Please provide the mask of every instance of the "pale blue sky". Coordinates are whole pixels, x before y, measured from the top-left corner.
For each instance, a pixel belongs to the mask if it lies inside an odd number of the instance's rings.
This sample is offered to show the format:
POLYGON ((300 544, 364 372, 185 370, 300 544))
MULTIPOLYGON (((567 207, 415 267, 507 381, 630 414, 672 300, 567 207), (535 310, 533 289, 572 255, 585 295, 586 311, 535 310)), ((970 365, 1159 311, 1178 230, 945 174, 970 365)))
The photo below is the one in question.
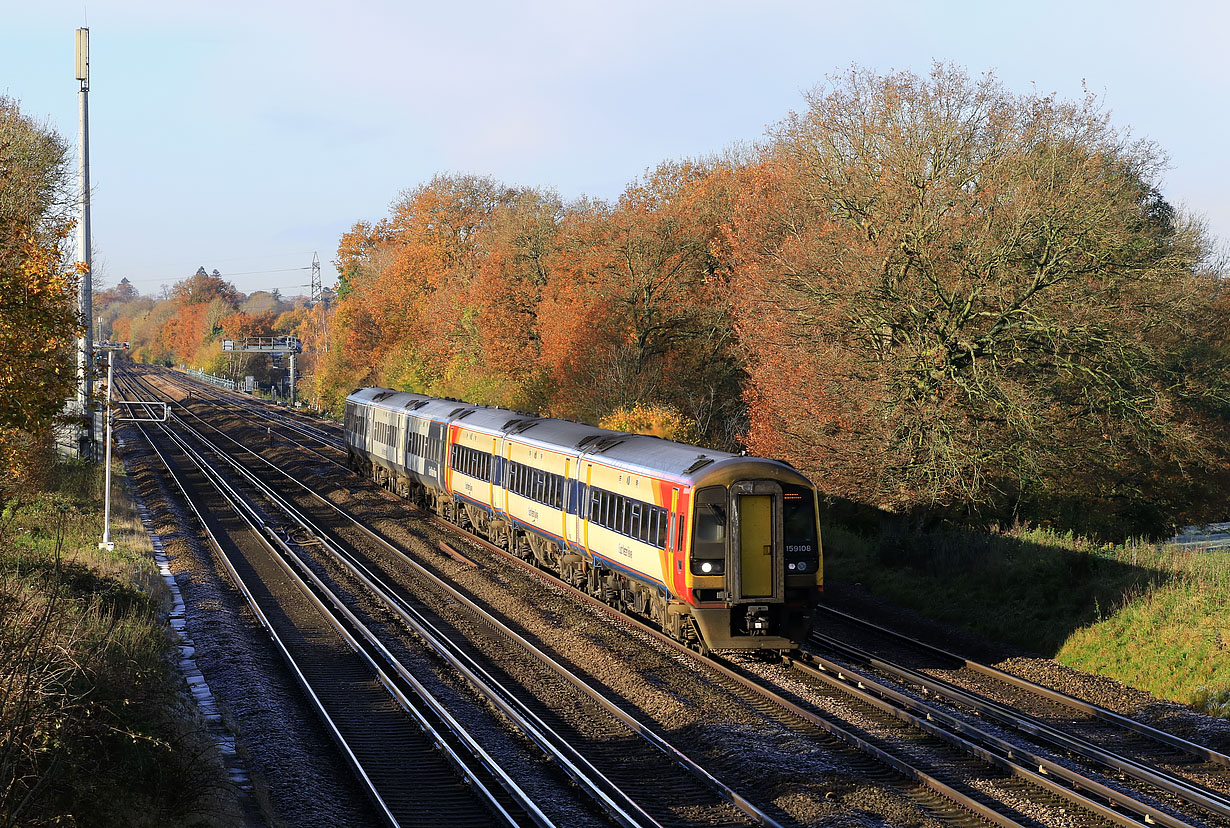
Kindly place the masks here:
POLYGON ((88 23, 91 30, 91 146, 95 261, 108 285, 128 276, 144 294, 190 275, 200 265, 218 269, 244 291, 279 287, 287 294, 306 293, 308 271, 252 272, 307 267, 317 250, 329 283, 338 237, 357 220, 382 218, 396 195, 442 171, 485 174, 510 184, 554 188, 567 200, 584 194, 612 199, 635 177, 664 159, 701 155, 764 136, 765 128, 803 106, 803 92, 850 64, 927 73, 933 59, 953 62, 976 74, 993 69, 1011 91, 1081 95, 1081 81, 1102 98, 1115 123, 1158 142, 1171 157, 1165 195, 1206 218, 1217 237, 1230 239, 1230 174, 1225 149, 1230 107, 1230 4, 1218 2, 849 2, 666 0, 418 3, 389 0, 176 3, 163 0, 0 0, 0 92, 20 100, 25 113, 50 123, 75 146, 77 109, 73 62, 74 29, 88 23))

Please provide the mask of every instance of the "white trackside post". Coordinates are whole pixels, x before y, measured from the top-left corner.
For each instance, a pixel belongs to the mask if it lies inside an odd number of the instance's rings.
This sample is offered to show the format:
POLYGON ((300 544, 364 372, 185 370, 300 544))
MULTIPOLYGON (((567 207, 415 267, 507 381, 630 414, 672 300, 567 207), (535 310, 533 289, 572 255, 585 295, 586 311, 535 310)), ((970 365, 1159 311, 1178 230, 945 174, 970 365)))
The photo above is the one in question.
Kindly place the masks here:
POLYGON ((111 406, 113 383, 114 357, 115 350, 108 350, 107 396, 105 410, 106 424, 105 441, 106 445, 105 456, 105 486, 104 528, 102 539, 98 547, 107 551, 114 551, 114 544, 110 539, 109 528, 111 504, 112 426, 113 419, 111 406))

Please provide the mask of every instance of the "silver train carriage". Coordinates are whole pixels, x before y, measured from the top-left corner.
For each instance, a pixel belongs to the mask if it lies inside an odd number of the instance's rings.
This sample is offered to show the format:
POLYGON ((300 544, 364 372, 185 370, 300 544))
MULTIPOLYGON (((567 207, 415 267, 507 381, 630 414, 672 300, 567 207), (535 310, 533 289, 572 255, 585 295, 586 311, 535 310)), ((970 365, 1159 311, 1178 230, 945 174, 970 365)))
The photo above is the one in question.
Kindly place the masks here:
POLYGON ((562 579, 623 610, 649 617, 669 634, 700 649, 794 649, 807 634, 823 579, 816 487, 785 462, 707 450, 654 437, 613 431, 577 423, 374 387, 357 390, 346 399, 344 428, 350 467, 413 502, 558 575, 562 579))

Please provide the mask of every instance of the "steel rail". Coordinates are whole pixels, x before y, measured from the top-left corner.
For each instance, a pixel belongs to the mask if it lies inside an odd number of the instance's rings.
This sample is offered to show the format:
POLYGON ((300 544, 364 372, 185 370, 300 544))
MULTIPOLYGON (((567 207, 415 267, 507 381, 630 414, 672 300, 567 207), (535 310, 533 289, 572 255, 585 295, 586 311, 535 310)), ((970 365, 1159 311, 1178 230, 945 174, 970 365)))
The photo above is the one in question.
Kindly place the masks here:
MULTIPOLYGON (((348 572, 362 583, 389 609, 405 622, 439 655, 465 678, 479 693, 513 721, 517 727, 621 825, 631 828, 645 825, 661 827, 659 823, 595 768, 571 745, 520 703, 510 692, 475 663, 406 602, 395 600, 333 543, 292 505, 219 449, 218 454, 265 497, 273 502, 292 521, 305 531, 313 534, 324 547, 348 572)), ((209 444, 201 434, 197 438, 209 444)), ((385 650, 389 659, 395 658, 385 650)))
MULTIPOLYGON (((486 787, 479 776, 452 747, 442 733, 414 707, 366 648, 373 648, 401 680, 410 684, 416 694, 459 740, 531 817, 535 824, 547 828, 551 822, 479 743, 387 648, 379 639, 312 570, 286 539, 215 469, 206 472, 223 495, 256 531, 272 546, 277 547, 279 563, 289 560, 294 566, 283 566, 318 608, 329 617, 339 612, 350 627, 359 633, 362 642, 341 624, 333 624, 353 648, 361 655, 377 673, 381 682, 415 718, 468 782, 479 787, 484 799, 512 825, 516 824, 486 787)), ((197 454, 177 434, 173 438, 187 451, 197 454)), ((204 459, 193 459, 200 465, 204 459)))
POLYGON ((181 387, 188 387, 194 391, 205 390, 219 400, 224 400, 235 407, 249 412, 272 422, 280 422, 283 426, 295 431, 304 436, 322 443, 336 450, 344 451, 345 447, 343 441, 321 429, 301 423, 293 422, 291 418, 279 412, 277 416, 263 410, 264 406, 253 404, 250 399, 242 396, 237 392, 231 392, 232 397, 222 393, 222 389, 206 384, 187 376, 172 375, 171 381, 179 383, 181 387))
MULTIPOLYGON (((288 556, 304 569, 306 565, 230 484, 178 435, 165 425, 160 427, 168 437, 202 473, 274 554, 274 558, 299 585, 308 599, 359 656, 374 670, 379 681, 431 739, 464 780, 470 784, 498 819, 515 828, 519 823, 503 806, 439 728, 385 671, 356 637, 329 610, 320 597, 283 559, 288 556)), ((352 768, 356 772, 386 820, 395 825, 399 824, 376 785, 328 712, 320 697, 267 617, 254 593, 234 566, 166 458, 142 427, 141 432, 182 493, 232 580, 244 595, 262 625, 270 635, 352 768)), ((553 823, 478 742, 420 682, 383 647, 375 636, 326 589, 325 593, 362 637, 377 650, 402 681, 409 685, 419 700, 499 783, 538 828, 553 828, 553 823)))
POLYGON ((812 654, 805 654, 806 661, 796 662, 793 666, 874 707, 1053 794, 1126 828, 1137 828, 1142 825, 1156 824, 1172 828, 1195 828, 1192 824, 1039 755, 1024 750, 931 705, 887 687, 842 665, 812 654), (1080 792, 1085 791, 1105 798, 1110 807, 1080 792), (1125 809, 1139 816, 1135 819, 1113 806, 1125 809), (1067 783, 1066 787, 1047 777, 1053 777, 1067 783))
POLYGON ((829 607, 818 607, 823 611, 840 617, 847 622, 862 626, 931 654, 938 655, 951 660, 970 670, 1034 693, 1053 702, 1085 713, 1197 757, 1205 761, 1230 767, 1230 756, 1211 749, 1105 708, 1020 677, 994 667, 977 662, 885 627, 829 607))
MULTIPOLYGON (((636 719, 580 678, 502 623, 467 596, 408 556, 401 550, 298 480, 202 419, 201 424, 214 430, 336 512, 369 537, 478 616, 485 623, 516 644, 557 675, 585 694, 706 786, 713 790, 754 821, 767 826, 778 826, 777 822, 747 799, 722 782, 644 723, 636 719)), ((381 578, 347 552, 328 541, 327 532, 238 463, 223 453, 221 457, 233 465, 236 471, 264 490, 293 521, 306 531, 320 537, 348 571, 417 632, 444 658, 469 680, 482 682, 481 674, 490 686, 499 687, 507 696, 509 708, 497 697, 491 698, 509 717, 529 717, 541 730, 560 743, 568 744, 504 688, 448 637, 436 631, 433 625, 381 578)), ((615 791, 619 789, 578 753, 579 762, 588 767, 588 775, 607 784, 615 791)), ((527 724, 527 736, 536 741, 541 737, 535 735, 533 724, 527 724)), ((584 787, 587 776, 574 777, 584 787)))
POLYGON ((209 529, 201 513, 190 496, 184 484, 173 471, 170 463, 143 427, 138 424, 138 428, 167 471, 168 475, 179 489, 185 501, 196 517, 209 542, 235 585, 245 597, 259 622, 268 634, 328 731, 332 739, 341 751, 386 823, 395 826, 399 824, 373 781, 366 771, 290 651, 261 608, 254 594, 225 553, 220 542, 209 529))
POLYGON ((939 696, 966 706, 1013 729, 1030 735, 1061 750, 1066 750, 1119 772, 1139 782, 1153 786, 1177 797, 1188 803, 1223 817, 1230 818, 1230 799, 1201 787, 1161 769, 1153 768, 1130 758, 1100 748, 1087 740, 1072 735, 1000 703, 977 695, 915 670, 888 662, 860 649, 820 634, 813 634, 811 640, 853 659, 883 671, 903 681, 919 685, 939 696))
MULTIPOLYGON (((932 707, 878 684, 866 677, 858 676, 848 669, 833 662, 818 658, 825 669, 840 675, 852 675, 856 683, 861 683, 864 688, 872 688, 886 697, 893 698, 906 709, 912 709, 923 714, 923 718, 906 713, 902 708, 894 707, 873 696, 864 689, 852 688, 844 682, 817 671, 818 676, 846 692, 851 692, 861 699, 943 739, 992 764, 1017 775, 1076 804, 1089 809, 1100 815, 1121 825, 1133 826, 1151 822, 1174 828, 1190 828, 1189 824, 1164 812, 1133 799, 1126 795, 1069 770, 1058 764, 1039 756, 1023 752, 1019 748, 990 735, 932 707), (1103 797, 1121 807, 1139 813, 1142 819, 1134 819, 1081 795, 1074 790, 1063 786, 1045 778, 1044 773, 1064 780, 1075 789, 1084 789, 1103 797), (941 721, 958 732, 978 739, 1003 753, 998 755, 936 727, 931 721, 941 721), (1016 761, 1016 757, 1022 757, 1037 766, 1043 773, 1036 773, 1016 761)), ((693 652, 660 634, 651 627, 640 625, 645 629, 655 634, 662 641, 691 656, 696 656, 693 652)), ((537 568, 528 565, 497 547, 490 546, 491 550, 511 561, 515 562, 538 574, 537 568)), ((554 578, 549 578, 548 582, 555 586, 563 586, 589 602, 595 601, 592 597, 554 578)), ((1196 749, 1187 751, 1200 756, 1213 753, 1164 732, 1156 732, 1196 749)), ((927 648, 972 667, 976 664, 936 648, 927 648)), ((732 671, 729 676, 750 689, 759 689, 748 684, 745 679, 732 671)), ((1125 718, 1107 711, 1101 711, 1105 718, 1112 720, 1125 718)), ((455 531, 462 531, 453 524, 432 517, 436 521, 455 531)), ((373 537, 404 557, 404 554, 373 533, 373 537)), ((468 602, 470 600, 454 590, 449 585, 448 589, 460 600, 468 602)), ((623 621, 630 620, 621 613, 610 611, 613 615, 623 621)), ((1155 731, 1147 725, 1131 722, 1146 731, 1155 731)), ((598 601, 595 605, 606 611, 611 608, 598 601)), ((1049 689, 1034 685, 1027 688, 1045 691, 1049 689)), ((1107 765, 1125 773, 1124 768, 1113 765, 1107 765)), ((1198 799, 1191 803, 1209 807, 1198 799)), ((1031 684, 1018 678, 1016 683, 1024 685, 1031 684)), ((1001 676, 990 667, 983 670, 1001 676)), ((886 629, 886 632, 897 637, 903 637, 886 629)), ((1171 744, 1170 739, 1163 738, 1158 740, 1171 744)), ((879 749, 867 744, 873 753, 879 749)), ((1141 767, 1147 777, 1149 769, 1141 767)), ((1222 813, 1214 806, 1211 810, 1217 813, 1222 813)), ((1158 784, 1150 779, 1146 780, 1152 784, 1158 784)), ((835 611, 827 610, 842 615, 846 614, 835 611)), ((964 796, 953 791, 957 797, 964 796)), ((481 541, 484 546, 488 546, 485 541, 481 541)), ((852 617, 851 621, 861 621, 852 617)), ((899 771, 904 771, 899 767, 894 767, 899 771)), ((466 537, 475 537, 467 533, 466 537)), ((1176 790, 1171 792, 1181 795, 1176 790)), ((1163 785, 1163 790, 1169 790, 1163 785)))
MULTIPOLYGON (((436 516, 426 513, 433 522, 465 537, 554 587, 563 589, 590 607, 600 610, 611 618, 648 635, 678 652, 686 655, 717 671, 730 681, 842 741, 965 810, 1001 828, 1025 828, 1020 823, 956 789, 939 779, 875 745, 836 723, 786 699, 758 683, 747 678, 720 661, 705 658, 651 626, 619 611, 528 563, 436 516)), ((293 481, 315 498, 332 509, 411 565, 419 566, 394 545, 304 484, 212 425, 200 420, 207 427, 219 433, 285 477, 293 481)))
MULTIPOLYGON (((315 441, 325 443, 335 450, 339 449, 321 438, 305 433, 303 427, 285 418, 261 413, 259 406, 243 404, 219 393, 215 395, 215 400, 236 410, 238 417, 250 419, 254 416, 258 416, 280 428, 284 428, 315 441)), ((301 443, 295 443, 304 451, 311 454, 324 462, 345 470, 350 471, 345 464, 316 450, 316 449, 301 443)), ((154 393, 168 396, 141 374, 133 374, 128 377, 131 382, 136 378, 154 393)), ((178 405, 184 410, 188 410, 182 401, 178 403, 170 403, 178 405)), ((210 392, 218 390, 206 385, 210 392)), ((175 382, 178 378, 173 377, 171 382, 175 382)))

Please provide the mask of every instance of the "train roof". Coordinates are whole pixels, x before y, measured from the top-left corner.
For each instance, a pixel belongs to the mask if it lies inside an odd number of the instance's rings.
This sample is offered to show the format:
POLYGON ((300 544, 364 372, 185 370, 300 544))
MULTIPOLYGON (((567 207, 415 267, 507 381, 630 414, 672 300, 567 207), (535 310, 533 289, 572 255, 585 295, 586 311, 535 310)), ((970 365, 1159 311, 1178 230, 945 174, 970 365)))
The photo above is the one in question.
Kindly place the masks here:
POLYGON ((599 439, 625 436, 621 433, 582 423, 560 419, 540 417, 531 417, 513 425, 508 432, 508 437, 516 441, 558 449, 562 447, 578 454, 583 448, 582 444, 586 441, 592 443, 599 439))
POLYGON ((629 466, 651 468, 685 478, 692 476, 706 467, 718 462, 740 458, 736 454, 693 446, 647 435, 619 433, 619 439, 608 446, 599 444, 590 455, 601 460, 629 466))
POLYGON ((612 465, 667 474, 686 479, 707 475, 721 465, 733 462, 765 462, 786 468, 790 468, 779 461, 744 456, 676 442, 652 436, 616 431, 573 421, 535 416, 504 409, 375 388, 365 388, 355 392, 347 399, 393 408, 405 408, 417 416, 424 416, 491 433, 503 435, 512 440, 581 456, 612 465))
POLYGON ((347 397, 347 402, 360 402, 393 410, 405 408, 416 402, 435 399, 424 395, 376 387, 359 388, 347 397))

